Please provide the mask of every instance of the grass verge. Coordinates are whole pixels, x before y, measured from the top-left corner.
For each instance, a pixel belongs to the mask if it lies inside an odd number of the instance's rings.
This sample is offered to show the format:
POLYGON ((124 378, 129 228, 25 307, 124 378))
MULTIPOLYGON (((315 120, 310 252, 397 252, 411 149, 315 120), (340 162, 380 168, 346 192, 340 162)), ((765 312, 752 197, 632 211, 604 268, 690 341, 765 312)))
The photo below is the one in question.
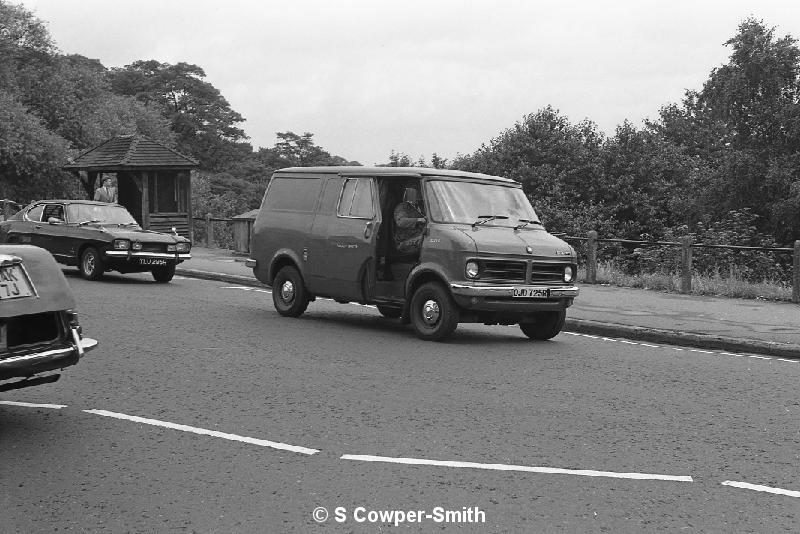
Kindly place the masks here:
MULTIPOLYGON (((692 279, 692 289, 691 294, 760 300, 781 301, 791 301, 792 289, 789 285, 779 282, 766 280, 758 283, 749 282, 733 273, 727 276, 717 273, 709 276, 695 274, 692 279)), ((670 274, 651 273, 633 274, 626 274, 616 267, 613 262, 598 263, 597 274, 597 283, 606 284, 622 287, 629 287, 676 293, 680 293, 681 283, 681 275, 676 273, 670 274)), ((580 267, 578 274, 578 281, 585 281, 586 272, 585 267, 580 267)))

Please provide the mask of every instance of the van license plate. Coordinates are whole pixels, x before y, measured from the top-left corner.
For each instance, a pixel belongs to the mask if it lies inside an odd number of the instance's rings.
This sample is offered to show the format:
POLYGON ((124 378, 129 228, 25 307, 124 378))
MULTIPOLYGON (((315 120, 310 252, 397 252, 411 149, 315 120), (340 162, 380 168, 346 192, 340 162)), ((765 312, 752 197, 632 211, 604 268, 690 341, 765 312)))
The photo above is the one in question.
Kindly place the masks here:
POLYGON ((548 289, 542 288, 515 287, 513 290, 512 297, 517 298, 546 298, 550 295, 548 289))
POLYGON ((22 267, 18 265, 0 267, 0 300, 29 297, 34 296, 34 291, 31 283, 22 267))
POLYGON ((167 266, 167 259, 147 258, 139 258, 139 265, 167 266))

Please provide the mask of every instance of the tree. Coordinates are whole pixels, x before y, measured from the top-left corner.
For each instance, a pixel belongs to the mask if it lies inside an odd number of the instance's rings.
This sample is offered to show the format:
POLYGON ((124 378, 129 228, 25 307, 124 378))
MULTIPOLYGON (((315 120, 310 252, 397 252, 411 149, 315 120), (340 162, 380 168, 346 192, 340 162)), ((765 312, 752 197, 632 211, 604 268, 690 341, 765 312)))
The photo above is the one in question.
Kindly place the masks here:
POLYGON ((67 159, 68 144, 65 140, 49 131, 40 120, 30 113, 26 107, 7 93, 0 92, 0 198, 9 198, 22 202, 48 197, 53 198, 68 196, 77 192, 77 184, 70 175, 59 169, 67 159))
POLYGON ((172 130, 176 133, 179 150, 198 159, 204 169, 223 170, 231 161, 231 156, 238 152, 230 146, 247 139, 246 133, 236 125, 244 121, 243 117, 231 108, 228 102, 212 84, 204 80, 206 75, 201 67, 183 62, 175 65, 150 60, 135 62, 122 68, 112 69, 109 76, 113 90, 119 94, 131 96, 147 105, 157 105, 172 125, 172 130))

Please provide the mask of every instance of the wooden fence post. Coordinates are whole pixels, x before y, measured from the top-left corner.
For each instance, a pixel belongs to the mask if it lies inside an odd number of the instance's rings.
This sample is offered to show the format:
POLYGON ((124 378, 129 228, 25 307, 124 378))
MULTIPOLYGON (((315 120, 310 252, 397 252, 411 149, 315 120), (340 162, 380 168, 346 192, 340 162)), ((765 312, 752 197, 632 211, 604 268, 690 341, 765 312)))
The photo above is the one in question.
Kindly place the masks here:
POLYGON ((592 284, 596 284, 597 268, 597 240, 598 234, 595 230, 588 231, 586 261, 586 283, 592 284))
POLYGON ((211 214, 207 213, 205 218, 206 230, 206 246, 209 248, 215 248, 214 241, 214 234, 213 223, 211 220, 211 214))
POLYGON ((685 294, 691 293, 692 283, 692 249, 691 247, 692 241, 691 237, 686 236, 681 239, 682 274, 681 281, 681 292, 685 294))
POLYGON ((800 303, 800 240, 796 240, 794 244, 793 263, 792 302, 796 303, 800 303))

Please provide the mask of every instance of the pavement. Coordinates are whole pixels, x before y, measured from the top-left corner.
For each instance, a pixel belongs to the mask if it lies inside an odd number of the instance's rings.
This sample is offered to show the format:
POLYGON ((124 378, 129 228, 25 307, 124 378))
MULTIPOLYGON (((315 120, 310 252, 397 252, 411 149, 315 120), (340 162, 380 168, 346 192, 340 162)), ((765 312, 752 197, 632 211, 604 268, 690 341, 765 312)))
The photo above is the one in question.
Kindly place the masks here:
MULTIPOLYGON (((800 304, 782 302, 675 294, 648 290, 600 285, 579 284, 581 293, 567 313, 566 331, 643 341, 673 344, 708 349, 761 354, 787 358, 800 359, 800 304)), ((247 256, 227 250, 193 247, 191 259, 181 264, 176 271, 178 275, 257 287, 263 286, 243 263, 247 256)))

